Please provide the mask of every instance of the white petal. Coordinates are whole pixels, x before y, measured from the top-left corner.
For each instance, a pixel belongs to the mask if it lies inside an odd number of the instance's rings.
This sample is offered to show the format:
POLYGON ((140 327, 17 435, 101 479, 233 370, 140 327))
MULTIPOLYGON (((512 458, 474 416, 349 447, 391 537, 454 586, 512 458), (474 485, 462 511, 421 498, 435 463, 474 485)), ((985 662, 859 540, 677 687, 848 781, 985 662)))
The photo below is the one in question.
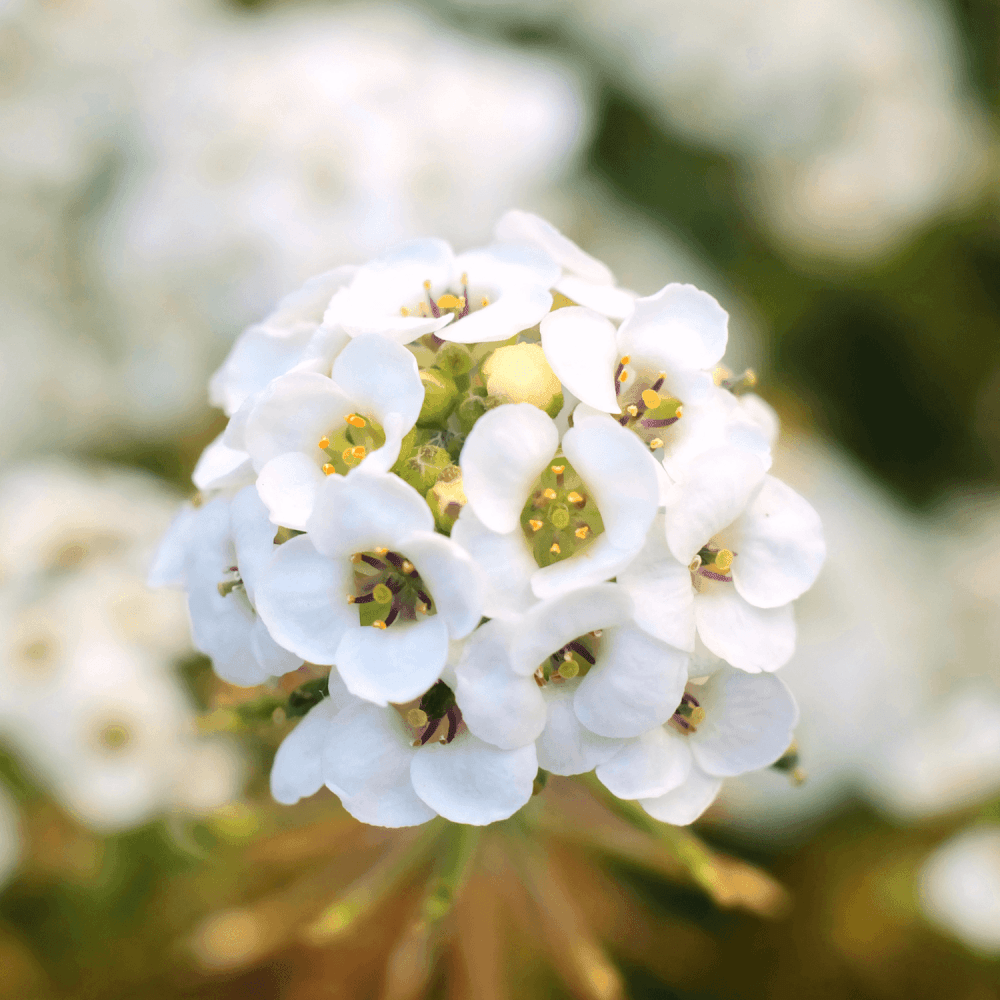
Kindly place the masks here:
POLYGON ((698 634, 706 647, 735 667, 752 673, 776 670, 789 661, 795 649, 796 631, 792 603, 776 608, 761 609, 748 604, 730 584, 720 583, 707 587, 694 598, 694 611, 698 634))
POLYGON ((715 365, 724 354, 728 338, 728 315, 712 296, 692 285, 671 283, 652 296, 637 298, 632 314, 623 322, 618 334, 618 346, 621 354, 633 356, 662 367, 671 363, 694 369, 708 369, 715 365))
POLYGON ((547 718, 543 732, 535 743, 539 766, 552 773, 562 775, 574 775, 588 772, 613 757, 625 745, 623 740, 603 737, 592 732, 580 723, 573 706, 573 691, 566 685, 556 688, 551 685, 546 689, 547 718))
MULTIPOLYGON (((248 675, 259 677, 251 683, 259 683, 267 677, 283 675, 302 666, 303 658, 277 644, 269 632, 263 620, 257 616, 250 634, 250 645, 253 658, 259 666, 261 673, 248 675), (260 678, 262 673, 266 677, 260 678)), ((243 685, 248 686, 248 681, 240 681, 243 685)))
POLYGON ((300 451, 290 451, 273 458, 264 465, 257 477, 256 488, 260 497, 269 510, 271 523, 303 531, 311 515, 320 489, 326 477, 314 460, 300 451))
POLYGON ((525 612, 536 600, 531 588, 531 576, 538 568, 519 526, 509 533, 500 534, 487 529, 476 516, 470 504, 465 504, 450 536, 453 541, 462 546, 482 569, 483 600, 483 614, 490 618, 509 618, 525 612))
POLYGON ((199 513, 197 509, 186 505, 174 518, 164 535, 161 539, 147 577, 147 586, 154 588, 161 587, 184 588, 187 580, 187 568, 188 552, 192 545, 197 544, 199 513))
POLYGON ((244 485, 253 480, 253 469, 248 452, 230 448, 223 442, 224 432, 208 445, 199 458, 192 475, 192 481, 199 490, 207 492, 212 490, 236 487, 244 485))
POLYGON ((282 297, 265 321, 267 327, 282 329, 298 322, 306 321, 314 324, 319 323, 330 300, 337 290, 349 284, 356 275, 358 268, 353 265, 344 265, 312 277, 305 282, 302 287, 282 297))
POLYGON ((722 779, 707 775, 694 764, 686 781, 677 789, 655 798, 641 799, 640 803, 647 812, 656 819, 675 825, 687 825, 698 819, 718 795, 722 785, 722 779))
POLYGON ((432 741, 417 751, 410 766, 413 788, 423 801, 441 815, 453 822, 474 825, 484 825, 508 818, 530 800, 538 767, 534 745, 529 745, 513 750, 502 750, 478 739, 467 731, 445 745, 432 741))
POLYGON ((369 473, 383 474, 388 473, 398 460, 400 449, 405 433, 409 430, 401 414, 390 412, 382 418, 383 429, 385 433, 385 441, 381 447, 369 452, 358 467, 369 473))
POLYGON ((251 604, 254 605, 254 591, 257 580, 273 554, 275 529, 268 516, 268 509, 261 500, 253 485, 242 488, 232 499, 230 506, 230 527, 240 576, 251 604))
POLYGON ((415 356, 394 340, 375 334, 356 337, 338 355, 332 366, 332 378, 355 404, 356 410, 373 416, 383 425, 388 412, 397 412, 403 417, 404 435, 414 425, 424 402, 424 390, 415 356))
POLYGON ((410 763, 417 751, 411 746, 412 734, 396 711, 391 708, 381 708, 366 702, 356 702, 341 711, 331 724, 323 752, 323 775, 328 786, 340 796, 345 809, 358 820, 373 825, 396 827, 417 825, 432 819, 435 814, 415 793, 410 776, 410 763))
POLYGON ((633 601, 635 622, 648 633, 664 642, 686 651, 693 650, 695 637, 694 598, 690 572, 686 566, 674 559, 667 546, 664 531, 664 515, 659 511, 649 530, 644 547, 631 563, 616 575, 618 584, 627 590, 633 601))
POLYGON ((400 543, 406 557, 413 563, 435 604, 438 614, 445 618, 451 639, 463 639, 475 629, 483 615, 482 600, 481 572, 472 559, 457 543, 448 538, 434 532, 416 532, 400 543))
POLYGON ((817 513, 807 501, 780 480, 767 475, 762 489, 750 503, 737 524, 737 536, 732 540, 739 557, 733 563, 734 586, 750 603, 763 608, 777 607, 795 599, 812 586, 824 561, 826 552, 821 522, 817 513))
POLYGON ((636 435, 622 427, 611 417, 592 417, 569 429, 561 442, 567 459, 583 480, 600 510, 607 538, 618 549, 635 553, 642 547, 659 503, 659 489, 653 459, 645 446, 636 435))
POLYGON ((257 610, 275 641, 310 662, 320 664, 333 664, 344 632, 353 624, 357 624, 357 610, 346 603, 346 596, 354 593, 353 569, 349 561, 334 561, 317 552, 308 536, 297 536, 279 546, 256 588, 257 610))
POLYGON ((471 732, 482 740, 504 749, 512 749, 534 742, 545 726, 546 714, 545 700, 533 678, 518 675, 511 670, 508 651, 509 635, 503 623, 492 620, 476 630, 466 643, 457 671, 456 699, 471 732))
POLYGON ((632 313, 637 296, 629 290, 609 285, 592 282, 573 275, 566 275, 555 283, 555 290, 579 305, 595 311, 608 318, 622 320, 632 313))
POLYGON ((716 534, 733 523, 742 512, 763 481, 765 470, 757 457, 735 449, 721 448, 706 453, 688 470, 688 474, 670 491, 665 508, 666 537, 671 551, 681 564, 688 565, 696 554, 716 534))
POLYGON ((424 694, 440 676, 449 652, 447 626, 442 616, 436 615, 416 622, 398 621, 384 630, 357 624, 346 630, 336 654, 336 663, 340 674, 349 691, 356 696, 379 705, 409 701, 424 694))
POLYGON ((575 710, 581 722, 594 732, 611 737, 635 737, 667 721, 680 703, 687 680, 688 655, 656 640, 635 626, 628 625, 606 630, 602 636, 596 663, 582 680, 575 694, 575 710))
POLYGON ((504 534, 520 528, 520 516, 534 482, 552 459, 558 445, 558 432, 551 418, 531 403, 504 404, 484 414, 476 423, 466 440, 460 458, 464 491, 479 520, 493 531, 504 534))
POLYGON ((293 372, 275 380, 260 394, 247 420, 245 435, 245 445, 258 472, 274 457, 290 451, 300 451, 312 457, 319 467, 325 460, 317 442, 324 436, 343 427, 343 417, 354 410, 353 403, 340 387, 329 378, 314 372, 293 372))
POLYGON ((548 599, 568 593, 576 589, 597 584, 610 579, 629 564, 635 552, 631 549, 623 550, 614 546, 605 532, 583 551, 559 562, 535 570, 531 578, 531 585, 534 595, 540 599, 548 599))
POLYGON ((271 793, 275 800, 283 804, 290 805, 317 792, 324 785, 323 768, 323 749, 330 731, 330 724, 341 708, 332 699, 326 698, 311 709, 281 743, 274 758, 270 778, 271 793))
POLYGON ((486 307, 473 311, 464 318, 454 322, 438 332, 438 336, 447 341, 465 344, 495 342, 506 340, 520 332, 537 325, 552 307, 552 295, 542 287, 526 285, 506 289, 486 307))
POLYGON ((579 307, 564 307, 546 315, 540 325, 542 345, 547 360, 554 373, 567 388, 583 402, 603 413, 621 413, 615 393, 614 373, 617 355, 615 327, 605 317, 590 309, 579 307))
POLYGON ((623 624, 631 618, 632 602, 625 590, 614 584, 602 584, 595 586, 582 588, 535 605, 518 621, 511 625, 512 641, 510 651, 511 670, 523 676, 530 677, 541 663, 569 642, 591 631, 623 624))
POLYGON ((613 274, 607 266, 584 251, 549 222, 541 217, 525 211, 514 209, 505 213, 497 223, 494 231, 497 239, 504 242, 525 243, 537 246, 543 250, 561 267, 590 282, 609 285, 614 282, 613 274))
POLYGON ((302 350, 300 359, 289 371, 311 371, 330 376, 334 360, 352 339, 341 327, 318 326, 307 344, 302 350))
POLYGON ((706 773, 722 777, 733 776, 766 767, 780 758, 790 745, 798 718, 798 710, 792 694, 780 679, 770 674, 748 674, 739 670, 725 669, 714 673, 699 690, 699 700, 707 715, 689 740, 696 762, 706 773))
POLYGON ((394 548, 398 541, 417 531, 433 532, 434 526, 433 516, 424 499, 410 486, 393 474, 372 474, 359 467, 345 476, 333 475, 326 477, 318 492, 313 512, 306 526, 318 550, 331 555, 349 555, 382 547, 394 548))
POLYGON ((670 731, 668 727, 659 726, 630 741, 611 759, 597 768, 596 775, 612 793, 623 799, 636 799, 660 796, 680 786, 688 777, 692 764, 692 752, 685 737, 670 731))
MULTIPOLYGON (((550 255, 542 249, 525 244, 496 243, 486 247, 467 251, 457 257, 453 264, 453 280, 458 280, 460 275, 467 274, 469 281, 470 297, 475 303, 479 288, 487 290, 491 287, 497 291, 505 291, 509 289, 526 289, 531 287, 549 290, 560 275, 560 269, 550 255)), ((535 325, 541 316, 530 325, 535 325)))

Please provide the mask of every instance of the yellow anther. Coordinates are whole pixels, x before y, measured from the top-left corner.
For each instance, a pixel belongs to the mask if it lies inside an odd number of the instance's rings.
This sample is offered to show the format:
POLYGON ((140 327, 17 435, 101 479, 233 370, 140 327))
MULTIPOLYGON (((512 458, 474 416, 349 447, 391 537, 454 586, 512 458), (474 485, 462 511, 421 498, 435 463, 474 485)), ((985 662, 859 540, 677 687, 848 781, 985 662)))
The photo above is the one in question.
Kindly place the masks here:
POLYGON ((389 603, 392 599, 392 591, 384 584, 380 583, 373 588, 372 595, 374 601, 379 604, 384 604, 389 603))
POLYGON ((623 370, 619 376, 619 381, 624 384, 628 379, 628 372, 623 370))
POLYGON ((329 447, 330 441, 328 437, 325 436, 320 439, 318 443, 318 447, 322 450, 324 450, 329 447))
POLYGON ((382 630, 384 630, 387 628, 386 623, 382 620, 378 619, 372 622, 372 627, 382 630))
POLYGON ((572 659, 568 659, 562 663, 557 671, 560 677, 567 679, 571 679, 579 675, 580 669, 579 663, 572 659))
POLYGON ((682 417, 683 413, 683 407, 679 404, 675 412, 675 416, 678 420, 682 417))
POLYGON ((706 710, 702 707, 699 706, 692 709, 691 714, 688 718, 688 722, 692 727, 696 727, 702 723, 706 716, 706 710))
POLYGON ((345 421, 352 426, 359 429, 366 427, 366 422, 364 418, 356 414, 350 414, 345 416, 345 421))
POLYGON ((565 471, 565 465, 551 465, 551 470, 554 474, 559 475, 563 474, 565 471))
POLYGON ((429 291, 431 288, 431 281, 428 279, 423 282, 423 286, 425 290, 429 291))
POLYGON ((550 553, 557 554, 561 553, 561 548, 558 543, 554 542, 549 548, 550 553))
POLYGON ((488 296, 482 296, 481 301, 481 306, 484 308, 490 304, 488 296))
POLYGON ((346 599, 348 604, 350 605, 354 603, 355 601, 355 596, 353 595, 347 595, 346 599))
POLYGON ((378 547, 374 549, 374 550, 377 555, 381 556, 385 556, 389 551, 387 547, 378 547))
POLYGON ((688 568, 690 572, 694 573, 701 567, 702 563, 701 556, 696 554, 692 560, 689 564, 688 568))
POLYGON ((534 519, 529 520, 529 524, 533 531, 536 532, 542 528, 544 522, 540 520, 534 519))
POLYGON ((577 505, 583 503, 584 499, 582 495, 575 491, 571 491, 567 496, 567 500, 571 503, 577 505))
POLYGON ((574 531, 575 537, 581 540, 583 540, 587 538, 590 530, 588 525, 583 525, 574 531))
POLYGON ((637 417, 638 413, 638 407, 634 404, 627 406, 626 410, 627 414, 632 417, 637 417))
POLYGON ((336 471, 335 467, 329 463, 325 463, 322 467, 323 473, 328 476, 334 474, 336 471))
POLYGON ((728 571, 732 565, 734 555, 732 551, 727 549, 722 549, 715 553, 714 563, 717 569, 724 573, 728 571))
POLYGON ((461 308, 461 302, 459 298, 449 293, 446 293, 437 300, 437 306, 442 309, 448 309, 461 308))
POLYGON ((663 440, 657 437, 653 439, 649 442, 649 446, 651 450, 656 450, 664 446, 663 440))
POLYGON ((362 558, 361 553, 353 553, 351 558, 352 563, 356 564, 360 562, 362 558))
POLYGON ((410 311, 407 307, 403 306, 400 311, 402 317, 407 317, 410 315, 410 311))
POLYGON ((595 629, 590 632, 591 636, 599 639, 602 635, 603 629, 595 629))
POLYGON ((415 728, 422 728, 428 723, 428 714, 419 708, 414 708, 408 711, 406 718, 409 725, 415 728))
POLYGON ((358 460, 365 458, 366 453, 366 448, 363 446, 355 446, 351 451, 352 457, 358 460))
POLYGON ((427 614, 429 610, 428 605, 421 601, 418 601, 415 606, 416 611, 421 614, 427 614))
POLYGON ((658 408, 662 401, 660 395, 655 391, 651 389, 647 389, 642 392, 641 397, 647 409, 653 410, 658 408))
POLYGON ((556 499, 557 495, 556 491, 551 488, 547 488, 543 490, 542 495, 545 499, 552 500, 556 499))
POLYGON ((630 364, 630 355, 626 355, 621 357, 620 364, 625 365, 630 364))
POLYGON ((468 276, 466 272, 463 272, 460 279, 463 286, 468 286, 468 276))
POLYGON ((403 572, 406 574, 413 574, 415 566, 408 560, 404 560, 401 567, 403 572))

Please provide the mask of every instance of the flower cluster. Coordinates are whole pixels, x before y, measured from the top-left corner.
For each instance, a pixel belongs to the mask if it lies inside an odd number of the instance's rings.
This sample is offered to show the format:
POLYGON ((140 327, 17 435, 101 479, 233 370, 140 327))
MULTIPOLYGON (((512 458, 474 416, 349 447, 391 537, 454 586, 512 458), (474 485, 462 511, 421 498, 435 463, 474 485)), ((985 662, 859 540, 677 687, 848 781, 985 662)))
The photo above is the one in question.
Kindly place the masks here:
POLYGON ((753 373, 736 376, 718 366, 727 344, 727 314, 711 296, 689 285, 673 284, 646 298, 616 286, 610 271, 537 216, 514 210, 500 220, 493 245, 457 255, 441 239, 411 241, 357 268, 343 268, 315 278, 242 336, 213 380, 211 391, 231 419, 194 470, 201 501, 179 516, 160 549, 157 578, 186 586, 195 642, 233 684, 253 685, 306 664, 331 667, 324 695, 279 747, 270 779, 274 797, 289 804, 326 786, 363 822, 393 827, 419 824, 436 816, 477 826, 512 816, 552 774, 593 772, 609 791, 669 823, 690 824, 715 799, 724 778, 768 766, 786 754, 797 719, 796 702, 774 672, 788 660, 796 644, 792 602, 814 582, 826 553, 818 516, 803 499, 768 473, 777 420, 751 388, 753 373))

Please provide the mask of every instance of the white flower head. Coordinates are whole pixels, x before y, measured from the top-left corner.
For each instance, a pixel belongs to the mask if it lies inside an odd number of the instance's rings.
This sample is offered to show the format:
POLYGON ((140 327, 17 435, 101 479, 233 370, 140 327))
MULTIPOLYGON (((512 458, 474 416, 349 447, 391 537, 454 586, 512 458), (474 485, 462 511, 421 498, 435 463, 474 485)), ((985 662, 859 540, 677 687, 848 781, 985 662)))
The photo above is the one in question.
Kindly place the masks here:
POLYGON ((483 567, 489 580, 485 612, 491 617, 502 617, 525 610, 533 601, 606 580, 626 565, 641 548, 658 503, 658 486, 653 466, 638 440, 603 414, 582 421, 560 437, 555 422, 532 404, 504 404, 481 417, 467 437, 460 459, 467 502, 452 533, 483 567))
POLYGON ((560 271, 546 253, 526 245, 502 243, 456 255, 448 243, 437 238, 407 242, 361 267, 350 285, 335 294, 325 314, 324 325, 343 328, 351 337, 377 331, 405 345, 428 333, 445 340, 464 343, 503 341, 537 324, 553 305, 550 290, 560 271))
POLYGON ((306 533, 283 544, 270 562, 257 590, 259 612, 279 642, 309 662, 336 666, 350 693, 380 705, 408 701, 423 694, 440 676, 448 657, 449 640, 466 637, 481 620, 480 573, 467 554, 453 541, 434 531, 434 517, 421 495, 393 474, 372 472, 359 468, 344 476, 329 476, 320 487, 306 533))

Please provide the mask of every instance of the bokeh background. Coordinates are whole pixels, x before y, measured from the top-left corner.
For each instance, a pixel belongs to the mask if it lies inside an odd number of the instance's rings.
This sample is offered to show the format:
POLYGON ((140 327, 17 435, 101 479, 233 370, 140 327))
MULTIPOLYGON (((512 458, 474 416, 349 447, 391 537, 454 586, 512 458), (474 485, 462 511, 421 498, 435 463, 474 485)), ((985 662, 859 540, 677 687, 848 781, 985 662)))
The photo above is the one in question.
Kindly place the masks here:
MULTIPOLYGON (((210 0, 1 0, 0 34, 0 998, 501 996, 681 998, 969 998, 1000 997, 1000 238, 997 129, 1000 88, 1000 8, 991 0, 446 0, 411 4, 210 0), (386 875, 385 838, 347 822, 330 794, 288 810, 269 803, 265 774, 287 724, 240 710, 250 695, 216 681, 190 644, 182 595, 145 589, 148 560, 189 485, 195 459, 224 423, 207 405, 206 382, 239 331, 313 273, 366 258, 399 239, 436 233, 463 247, 487 241, 496 217, 513 205, 542 213, 644 295, 675 279, 708 288, 731 313, 730 367, 753 366, 784 427, 775 469, 819 509, 831 555, 816 587, 799 602, 800 649, 782 674, 801 701, 800 754, 810 779, 798 787, 775 771, 732 782, 697 832, 736 866, 742 910, 694 890, 669 866, 612 829, 600 850, 548 829, 544 860, 517 867, 538 846, 497 835, 460 915, 467 941, 418 960, 392 941, 414 890, 386 875), (352 886, 384 914, 343 936, 294 930, 352 886), (532 947, 558 925, 545 959, 532 947), (494 901, 515 882, 525 899, 494 901)), ((558 786, 532 803, 586 825, 586 807, 558 786)))

